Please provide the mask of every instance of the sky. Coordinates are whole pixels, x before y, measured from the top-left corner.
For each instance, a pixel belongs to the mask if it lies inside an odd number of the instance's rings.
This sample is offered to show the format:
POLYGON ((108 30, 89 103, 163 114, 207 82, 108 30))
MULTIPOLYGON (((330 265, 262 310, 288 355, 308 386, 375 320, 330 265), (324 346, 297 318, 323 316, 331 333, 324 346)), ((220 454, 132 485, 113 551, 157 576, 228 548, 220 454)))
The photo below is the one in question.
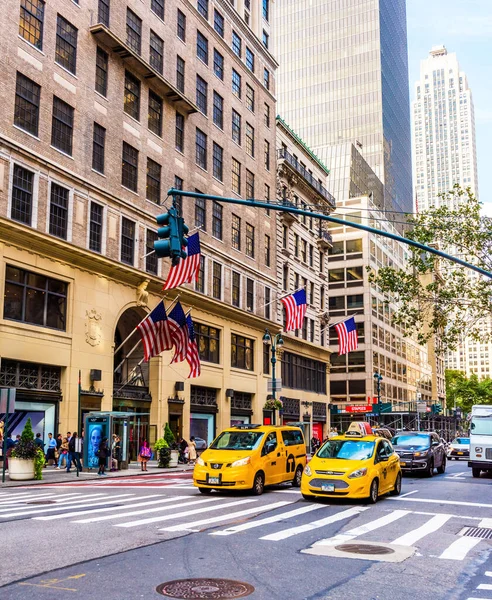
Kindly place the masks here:
POLYGON ((414 84, 419 78, 421 60, 426 58, 433 45, 445 45, 448 51, 456 53, 462 71, 466 73, 473 97, 475 110, 478 168, 479 195, 486 214, 492 218, 492 0, 407 0, 407 11, 409 62, 410 98, 414 100, 414 84))

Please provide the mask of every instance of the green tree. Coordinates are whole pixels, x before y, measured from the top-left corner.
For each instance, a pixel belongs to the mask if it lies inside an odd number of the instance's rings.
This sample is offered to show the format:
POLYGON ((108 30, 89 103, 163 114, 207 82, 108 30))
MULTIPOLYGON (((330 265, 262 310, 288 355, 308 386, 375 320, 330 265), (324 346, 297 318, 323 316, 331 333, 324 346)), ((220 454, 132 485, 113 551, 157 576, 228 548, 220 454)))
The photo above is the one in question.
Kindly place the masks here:
MULTIPOLYGON (((492 340, 492 329, 484 325, 484 320, 492 316, 492 279, 480 276, 476 272, 450 261, 409 246, 408 270, 403 271, 390 267, 380 268, 377 272, 371 271, 368 278, 385 294, 387 301, 397 305, 394 322, 403 326, 406 336, 416 334, 418 341, 423 344, 434 335, 439 335, 441 342, 440 351, 455 349, 464 336, 483 342, 492 340)), ((410 229, 406 236, 426 245, 434 246, 441 250, 457 256, 492 273, 492 218, 480 216, 480 204, 469 188, 464 191, 458 184, 451 191, 440 195, 439 206, 409 217, 410 229)))
POLYGON ((465 412, 471 412, 472 405, 479 404, 492 404, 492 379, 486 378, 479 380, 476 374, 472 374, 468 379, 463 372, 454 370, 446 370, 445 375, 447 404, 449 408, 456 406, 461 408, 465 412))
POLYGON ((167 442, 168 446, 172 448, 174 443, 175 443, 175 437, 168 423, 166 423, 164 430, 164 440, 167 442))
POLYGON ((25 425, 21 435, 21 438, 22 442, 26 442, 33 441, 34 439, 34 434, 32 428, 32 423, 30 418, 28 418, 25 425))

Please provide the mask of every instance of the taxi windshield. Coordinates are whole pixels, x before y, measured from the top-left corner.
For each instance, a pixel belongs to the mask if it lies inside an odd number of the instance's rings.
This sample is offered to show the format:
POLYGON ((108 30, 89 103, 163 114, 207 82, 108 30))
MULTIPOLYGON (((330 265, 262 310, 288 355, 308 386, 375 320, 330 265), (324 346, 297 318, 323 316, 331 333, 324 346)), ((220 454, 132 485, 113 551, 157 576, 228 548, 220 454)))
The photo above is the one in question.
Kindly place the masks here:
POLYGON ((333 458, 345 460, 364 460, 368 459, 372 456, 374 449, 374 442, 358 440, 329 440, 318 452, 317 456, 321 458, 333 458))
POLYGON ((456 438, 450 443, 457 445, 469 445, 470 443, 470 442, 469 438, 456 438))
POLYGON ((263 432, 243 431, 224 431, 218 436, 210 446, 211 449, 226 450, 251 450, 257 448, 264 434, 263 432))
POLYGON ((394 445, 413 448, 430 447, 430 436, 426 434, 402 434, 394 437, 391 443, 394 445))

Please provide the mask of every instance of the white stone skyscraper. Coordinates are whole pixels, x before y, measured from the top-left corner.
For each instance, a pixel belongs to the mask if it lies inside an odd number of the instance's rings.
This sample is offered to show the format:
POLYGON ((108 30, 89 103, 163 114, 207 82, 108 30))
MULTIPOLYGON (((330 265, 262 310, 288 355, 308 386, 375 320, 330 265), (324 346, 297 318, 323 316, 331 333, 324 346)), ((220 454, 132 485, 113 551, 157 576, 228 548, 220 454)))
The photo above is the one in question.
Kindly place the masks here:
POLYGON ((449 191, 456 182, 464 188, 470 187, 474 194, 478 197, 478 185, 474 109, 472 93, 468 85, 466 74, 460 70, 460 66, 455 53, 449 53, 444 46, 437 46, 432 48, 427 59, 421 60, 420 79, 415 85, 415 98, 412 104, 413 168, 416 209, 422 211, 436 205, 439 201, 438 194, 449 191))

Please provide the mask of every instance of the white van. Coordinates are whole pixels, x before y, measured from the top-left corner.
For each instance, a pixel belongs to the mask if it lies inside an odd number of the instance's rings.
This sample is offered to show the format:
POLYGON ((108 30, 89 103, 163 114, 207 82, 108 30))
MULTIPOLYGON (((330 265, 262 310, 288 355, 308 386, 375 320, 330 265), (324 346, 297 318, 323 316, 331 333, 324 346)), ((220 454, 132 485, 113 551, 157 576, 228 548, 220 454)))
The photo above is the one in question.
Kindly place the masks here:
POLYGON ((470 428, 470 452, 468 466, 472 468, 473 477, 479 478, 482 471, 492 471, 492 405, 476 405, 472 407, 472 412, 470 428))

